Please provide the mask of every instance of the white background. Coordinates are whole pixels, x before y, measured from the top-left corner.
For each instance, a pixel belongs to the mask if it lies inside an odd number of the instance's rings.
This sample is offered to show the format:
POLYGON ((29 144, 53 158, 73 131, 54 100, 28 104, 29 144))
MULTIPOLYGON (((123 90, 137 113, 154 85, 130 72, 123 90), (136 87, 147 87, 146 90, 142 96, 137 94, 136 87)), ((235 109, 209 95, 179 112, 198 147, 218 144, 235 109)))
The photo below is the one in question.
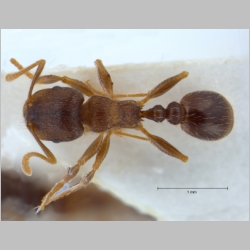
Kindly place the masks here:
POLYGON ((93 66, 93 62, 98 58, 102 59, 106 65, 112 65, 130 63, 143 63, 180 60, 186 60, 238 56, 248 56, 249 52, 249 34, 248 30, 1 30, 1 69, 5 71, 12 71, 13 67, 9 62, 10 57, 14 57, 22 61, 25 66, 39 59, 46 59, 47 63, 46 67, 52 68, 62 64, 72 67, 85 66, 93 66))

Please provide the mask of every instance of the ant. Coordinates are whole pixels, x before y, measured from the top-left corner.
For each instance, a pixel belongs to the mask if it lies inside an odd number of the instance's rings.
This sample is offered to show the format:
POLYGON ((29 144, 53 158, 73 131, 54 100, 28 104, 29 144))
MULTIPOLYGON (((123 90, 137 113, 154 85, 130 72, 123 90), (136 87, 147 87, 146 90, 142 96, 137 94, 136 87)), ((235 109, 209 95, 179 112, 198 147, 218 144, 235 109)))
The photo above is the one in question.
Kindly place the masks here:
POLYGON ((103 91, 99 91, 92 87, 88 82, 84 82, 64 76, 48 75, 40 76, 46 62, 45 60, 40 60, 25 68, 12 58, 11 63, 18 68, 19 72, 7 75, 6 80, 11 81, 24 74, 32 80, 27 99, 23 108, 23 114, 27 127, 43 151, 45 155, 35 152, 25 154, 22 161, 22 170, 26 175, 31 176, 32 172, 29 162, 31 157, 38 157, 51 164, 56 164, 56 159, 52 152, 40 140, 47 140, 55 143, 71 141, 82 136, 85 128, 99 134, 74 166, 69 168, 66 174, 43 198, 41 204, 37 209, 37 213, 42 210, 51 202, 87 186, 105 158, 109 149, 111 135, 126 136, 150 142, 164 153, 177 158, 184 162, 188 162, 188 157, 183 154, 162 138, 149 133, 142 125, 143 117, 158 122, 162 122, 166 119, 170 123, 174 125, 180 124, 182 129, 190 135, 203 140, 218 140, 229 134, 232 129, 234 121, 233 109, 227 99, 217 93, 210 91, 198 91, 185 95, 179 103, 173 102, 165 108, 159 105, 147 110, 142 110, 145 103, 151 99, 161 96, 175 86, 178 82, 187 77, 189 73, 185 71, 162 82, 146 94, 142 93, 136 94, 114 94, 112 81, 110 75, 100 60, 95 61, 99 78, 103 91), (77 174, 81 166, 95 155, 97 155, 91 171, 80 179, 78 183, 72 186, 68 184, 77 174), (55 87, 38 91, 32 94, 33 88, 36 83, 49 84, 61 81, 71 87, 55 87), (122 128, 131 128, 141 131, 146 137, 139 136, 123 132, 122 128), (121 101, 117 99, 125 97, 144 97, 139 101, 129 100, 121 101), (37 66, 37 70, 34 75, 28 71, 37 66), (84 96, 90 97, 85 103, 84 96))

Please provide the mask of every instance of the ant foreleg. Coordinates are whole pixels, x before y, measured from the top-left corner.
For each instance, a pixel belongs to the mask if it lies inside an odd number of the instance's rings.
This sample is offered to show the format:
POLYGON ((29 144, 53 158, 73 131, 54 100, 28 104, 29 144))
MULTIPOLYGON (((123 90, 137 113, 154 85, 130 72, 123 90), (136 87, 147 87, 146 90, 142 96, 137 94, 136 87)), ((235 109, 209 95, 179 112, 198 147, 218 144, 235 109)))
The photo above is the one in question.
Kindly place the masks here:
POLYGON ((54 186, 49 193, 45 195, 40 206, 38 208, 37 212, 44 210, 45 206, 52 202, 80 189, 87 186, 91 180, 101 164, 105 158, 108 151, 110 142, 110 137, 113 131, 110 131, 103 140, 104 131, 98 137, 90 146, 85 152, 76 165, 68 170, 68 173, 58 182, 54 186), (95 155, 96 153, 96 159, 92 167, 92 171, 82 178, 79 183, 73 186, 63 190, 66 184, 75 177, 79 170, 82 165, 92 157, 95 155))
MULTIPOLYGON (((59 190, 58 193, 55 193, 46 204, 47 205, 53 201, 57 200, 61 198, 79 190, 82 188, 86 187, 90 182, 94 176, 95 172, 99 169, 99 167, 105 158, 109 149, 110 141, 110 137, 112 133, 112 131, 110 131, 106 136, 103 141, 97 153, 95 162, 94 163, 92 167, 92 169, 88 174, 83 176, 78 183, 73 186, 70 187, 70 186, 64 190, 59 190)), ((42 209, 38 208, 38 212, 42 209)), ((65 187, 61 188, 64 189, 64 188, 65 187)))

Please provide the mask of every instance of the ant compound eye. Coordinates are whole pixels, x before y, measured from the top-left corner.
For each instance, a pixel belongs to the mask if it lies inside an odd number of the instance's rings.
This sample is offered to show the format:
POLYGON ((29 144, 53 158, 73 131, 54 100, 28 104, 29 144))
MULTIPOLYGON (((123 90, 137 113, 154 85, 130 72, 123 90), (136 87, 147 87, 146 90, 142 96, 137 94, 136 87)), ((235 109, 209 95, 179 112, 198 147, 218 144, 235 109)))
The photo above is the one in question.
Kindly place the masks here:
POLYGON ((234 121, 233 110, 230 104, 225 97, 217 93, 210 91, 198 91, 186 95, 182 99, 180 103, 184 108, 186 112, 185 116, 181 124, 183 130, 190 135, 203 140, 218 140, 224 137, 230 133, 233 127, 234 121))
POLYGON ((60 143, 62 141, 58 140, 54 139, 56 140, 52 140, 53 143, 60 143))

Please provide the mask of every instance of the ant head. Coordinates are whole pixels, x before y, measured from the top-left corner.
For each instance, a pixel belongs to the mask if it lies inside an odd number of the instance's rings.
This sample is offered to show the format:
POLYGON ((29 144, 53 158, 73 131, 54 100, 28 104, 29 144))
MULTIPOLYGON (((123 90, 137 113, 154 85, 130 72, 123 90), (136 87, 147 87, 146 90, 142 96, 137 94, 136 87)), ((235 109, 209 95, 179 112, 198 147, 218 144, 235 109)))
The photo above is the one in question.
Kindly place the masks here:
POLYGON ((36 134, 39 139, 52 141, 58 143, 58 142, 71 141, 78 138, 83 134, 84 130, 80 118, 80 113, 82 105, 84 99, 83 94, 73 88, 56 86, 49 89, 43 89, 36 92, 25 102, 23 110, 23 114, 28 127, 33 127, 36 134))

